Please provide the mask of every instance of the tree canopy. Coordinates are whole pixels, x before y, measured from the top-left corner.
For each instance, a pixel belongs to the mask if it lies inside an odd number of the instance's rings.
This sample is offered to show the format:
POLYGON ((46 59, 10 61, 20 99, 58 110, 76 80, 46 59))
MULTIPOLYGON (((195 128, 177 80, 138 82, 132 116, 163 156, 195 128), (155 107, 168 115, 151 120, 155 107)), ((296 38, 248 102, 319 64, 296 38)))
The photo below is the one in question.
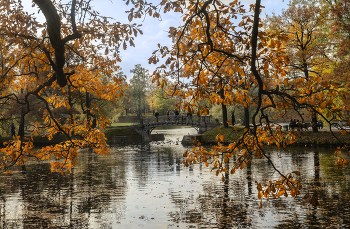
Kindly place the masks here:
MULTIPOLYGON (((300 108, 312 113, 312 124, 321 118, 328 126, 331 132, 334 120, 345 121, 344 127, 349 126, 349 70, 345 67, 349 62, 349 0, 323 1, 316 5, 302 1, 294 1, 281 15, 262 20, 260 15, 264 8, 258 0, 247 9, 239 2, 235 0, 226 4, 220 0, 176 1, 163 0, 158 5, 145 1, 124 1, 127 5, 131 4, 128 16, 130 23, 124 24, 104 16, 93 10, 92 1, 71 1, 65 4, 60 1, 42 0, 32 0, 34 4, 45 17, 45 22, 38 22, 33 15, 25 12, 20 0, 10 0, 0 2, 1 27, 1 104, 4 108, 18 104, 21 108, 19 115, 20 130, 18 136, 6 143, 1 152, 5 155, 0 161, 0 169, 6 169, 15 164, 23 164, 30 156, 42 160, 61 159, 51 163, 52 169, 63 172, 76 165, 78 150, 89 147, 94 149, 96 153, 105 154, 109 152, 103 133, 99 128, 92 128, 91 116, 95 117, 99 126, 104 128, 109 122, 96 105, 90 102, 91 97, 113 101, 123 95, 125 77, 120 77, 118 64, 121 60, 119 53, 120 48, 126 49, 128 44, 134 46, 133 38, 142 32, 139 26, 130 22, 134 19, 147 15, 159 18, 161 12, 181 12, 184 24, 176 28, 169 28, 169 35, 174 42, 172 48, 159 44, 148 61, 157 64, 162 57, 166 60, 152 75, 154 83, 162 88, 167 85, 170 94, 183 98, 181 106, 191 113, 198 109, 198 115, 209 114, 206 106, 195 107, 203 100, 223 106, 238 105, 249 109, 244 132, 240 139, 226 146, 222 144, 224 138, 221 133, 217 137, 218 144, 210 150, 198 145, 186 151, 184 165, 202 162, 225 181, 224 173, 234 174, 236 170, 249 166, 254 158, 265 158, 280 175, 282 179, 265 183, 256 182, 260 198, 300 195, 301 183, 297 178, 300 174, 294 170, 284 175, 275 167, 265 150, 266 145, 285 147, 294 143, 298 133, 294 130, 285 133, 274 121, 270 111, 277 111, 286 114, 293 110, 304 121, 300 108), (34 151, 32 140, 39 132, 50 139, 55 135, 64 135, 67 140, 58 144, 34 151), (35 107, 40 107, 40 121, 34 125, 31 138, 25 140, 24 131, 27 118, 35 107), (84 115, 73 115, 72 108, 79 109, 84 115), (230 158, 236 158, 233 167, 227 167, 230 158), (66 119, 54 113, 63 113, 70 114, 66 119), (74 92, 79 99, 72 100, 74 92)), ((349 146, 339 141, 337 165, 341 167, 349 162, 341 153, 349 153, 349 146)), ((314 196, 305 195, 305 201, 314 204, 318 203, 314 196)), ((350 134, 341 125, 342 134, 350 134)))
POLYGON ((131 73, 133 73, 133 77, 130 81, 132 92, 133 102, 135 102, 137 109, 137 113, 138 117, 142 116, 142 104, 145 109, 146 101, 146 97, 147 89, 149 89, 149 77, 150 77, 147 69, 143 68, 140 64, 136 64, 134 69, 130 70, 131 73))
MULTIPOLYGON (((160 47, 150 59, 150 62, 157 61, 160 56, 165 57, 167 62, 154 73, 154 79, 161 87, 164 76, 172 76, 175 81, 173 88, 174 94, 183 93, 192 97, 192 101, 207 97, 211 98, 211 102, 224 105, 231 101, 235 104, 241 104, 246 108, 254 104, 253 115, 241 138, 227 146, 222 145, 224 138, 220 133, 217 137, 218 145, 209 150, 199 145, 184 153, 185 159, 183 163, 187 165, 194 163, 204 163, 224 179, 224 175, 228 170, 232 173, 249 165, 254 158, 265 158, 272 163, 265 151, 265 145, 275 145, 285 147, 294 143, 297 136, 297 131, 282 132, 282 126, 276 125, 269 111, 281 111, 286 115, 292 110, 296 111, 301 120, 305 121, 300 109, 305 109, 312 113, 312 124, 314 128, 318 117, 328 124, 330 132, 335 120, 345 121, 344 126, 349 126, 348 118, 343 115, 349 110, 348 95, 348 88, 343 84, 349 80, 341 82, 333 78, 331 63, 336 63, 332 43, 333 35, 326 27, 329 23, 325 14, 325 10, 318 6, 302 2, 292 4, 282 15, 262 21, 260 15, 263 8, 258 0, 247 12, 237 0, 224 5, 221 1, 209 0, 205 1, 191 1, 187 4, 183 4, 184 12, 184 24, 177 28, 171 28, 169 34, 175 41, 172 47, 160 47), (226 163, 235 156, 236 160, 233 167, 227 169, 226 163), (182 84, 181 77, 190 79, 190 83, 182 84), (251 89, 257 90, 257 94, 248 94, 251 89), (224 81, 216 81, 222 77, 226 76, 224 81), (224 96, 220 96, 220 91, 224 91, 224 96)), ((259 198, 263 198, 300 195, 301 183, 295 179, 299 175, 299 171, 291 171, 287 174, 283 174, 271 164, 281 176, 280 180, 267 183, 257 183, 259 198)), ((343 146, 336 153, 339 157, 336 162, 340 168, 349 161, 339 155, 343 151, 349 153, 349 148, 342 142, 338 143, 343 146)), ((317 203, 315 197, 305 195, 305 201, 313 204, 317 203)), ((191 112, 195 102, 182 104, 191 112)), ((340 126, 342 134, 348 134, 347 130, 340 126)))
POLYGON ((38 7, 40 12, 46 17, 44 22, 37 21, 35 15, 27 13, 23 8, 21 1, 10 1, 0 2, 1 28, 1 87, 2 95, 0 99, 2 106, 21 106, 21 117, 19 123, 19 135, 14 139, 6 143, 1 150, 4 155, 0 163, 1 169, 6 169, 14 164, 22 165, 30 156, 44 160, 49 160, 54 158, 63 160, 52 162, 52 169, 57 171, 70 170, 77 162, 78 149, 92 147, 97 153, 104 154, 109 152, 103 133, 97 129, 92 129, 90 115, 85 118, 72 116, 64 120, 59 116, 54 116, 54 110, 60 109, 62 113, 71 114, 74 107, 79 108, 81 112, 95 116, 99 125, 104 128, 109 122, 103 115, 99 114, 99 109, 89 102, 89 96, 82 96, 73 107, 71 102, 73 93, 80 93, 92 95, 97 98, 113 101, 123 94, 125 77, 120 77, 117 73, 119 69, 118 62, 120 62, 119 51, 120 47, 126 48, 126 42, 133 46, 133 38, 141 31, 136 24, 124 24, 112 21, 92 9, 89 2, 82 2, 74 0, 67 4, 63 4, 59 1, 41 0, 33 0, 33 5, 38 7), (55 135, 60 134, 65 136, 67 141, 35 151, 34 152, 32 138, 40 132, 50 139, 55 135), (24 136, 24 131, 26 120, 31 112, 35 109, 35 104, 40 104, 41 122, 37 122, 32 128, 32 136, 28 140, 24 136))

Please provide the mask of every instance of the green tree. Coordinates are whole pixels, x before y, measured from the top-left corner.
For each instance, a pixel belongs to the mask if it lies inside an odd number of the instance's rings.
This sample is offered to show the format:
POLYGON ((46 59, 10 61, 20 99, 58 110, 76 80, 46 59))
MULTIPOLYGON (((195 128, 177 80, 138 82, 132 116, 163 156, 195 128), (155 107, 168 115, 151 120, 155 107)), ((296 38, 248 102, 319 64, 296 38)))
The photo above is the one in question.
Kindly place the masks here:
POLYGON ((133 77, 130 81, 130 86, 132 90, 132 96, 133 100, 137 105, 137 113, 138 117, 142 117, 142 104, 145 111, 147 105, 146 102, 147 102, 146 98, 149 87, 149 77, 150 79, 149 71, 141 66, 140 64, 136 64, 134 69, 130 70, 131 73, 133 73, 133 77))
POLYGON ((152 91, 152 95, 150 98, 151 103, 150 103, 154 109, 158 111, 160 115, 166 115, 167 110, 170 109, 172 109, 171 110, 175 108, 177 103, 176 99, 169 95, 166 87, 161 88, 157 87, 152 91))

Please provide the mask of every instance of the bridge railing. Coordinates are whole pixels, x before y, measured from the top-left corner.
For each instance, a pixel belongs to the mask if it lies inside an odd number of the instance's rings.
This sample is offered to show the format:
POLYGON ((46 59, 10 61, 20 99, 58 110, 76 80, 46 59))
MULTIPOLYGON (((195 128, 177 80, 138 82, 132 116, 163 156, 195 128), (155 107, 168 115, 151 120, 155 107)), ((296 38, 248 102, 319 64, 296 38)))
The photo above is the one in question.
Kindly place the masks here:
POLYGON ((148 117, 140 119, 140 124, 147 125, 200 125, 206 123, 210 123, 211 119, 210 120, 210 116, 194 116, 180 115, 176 116, 172 115, 168 115, 170 116, 166 116, 148 117))

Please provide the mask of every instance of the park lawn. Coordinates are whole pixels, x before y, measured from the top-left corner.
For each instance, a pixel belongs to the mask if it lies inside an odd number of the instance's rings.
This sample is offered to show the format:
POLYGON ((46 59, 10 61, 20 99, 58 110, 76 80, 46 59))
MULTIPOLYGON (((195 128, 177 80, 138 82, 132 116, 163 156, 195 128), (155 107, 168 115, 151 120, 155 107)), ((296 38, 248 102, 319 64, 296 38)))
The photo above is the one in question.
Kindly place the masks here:
POLYGON ((125 136, 138 135, 138 133, 131 129, 126 127, 122 127, 118 128, 109 128, 104 131, 105 135, 105 137, 109 140, 114 136, 125 136))
MULTIPOLYGON (((331 146, 335 146, 333 147, 339 146, 339 142, 337 140, 330 131, 323 130, 316 133, 309 131, 299 131, 295 132, 301 137, 296 137, 296 141, 293 145, 308 145, 331 146)), ((224 143, 228 144, 233 142, 237 140, 242 136, 244 129, 242 126, 238 126, 236 131, 233 127, 224 128, 223 126, 219 126, 212 129, 206 132, 202 135, 201 142, 203 144, 216 144, 216 136, 221 132, 224 136, 224 143)), ((350 137, 347 135, 342 135, 340 131, 334 131, 335 136, 339 138, 343 142, 350 146, 350 137)), ((289 133, 286 130, 285 133, 289 133)))
POLYGON ((109 128, 113 128, 125 126, 137 125, 139 123, 114 123, 109 126, 107 127, 109 128))
POLYGON ((235 141, 243 134, 244 128, 242 127, 237 127, 237 131, 232 127, 231 126, 227 128, 226 128, 222 126, 217 126, 219 127, 215 127, 204 133, 201 138, 201 142, 204 144, 215 144, 216 142, 216 136, 221 132, 224 136, 224 142, 226 143, 230 143, 235 141))
MULTIPOLYGON (((52 140, 48 140, 48 138, 47 137, 39 136, 35 136, 33 140, 34 145, 37 147, 51 145, 66 141, 67 139, 68 138, 64 135, 60 134, 58 135, 54 135, 52 140)), ((137 135, 139 134, 127 127, 120 127, 118 128, 109 128, 104 131, 108 143, 112 138, 114 136, 128 136, 137 135)), ((3 143, 13 139, 12 137, 0 137, 0 147, 3 147, 3 143)))
MULTIPOLYGON (((67 140, 67 137, 64 135, 60 134, 58 135, 54 135, 52 139, 50 140, 49 141, 47 137, 39 136, 35 136, 33 139, 34 146, 38 147, 41 146, 45 146, 49 145, 58 144, 59 143, 67 140)), ((11 137, 0 137, 0 147, 3 147, 4 142, 7 142, 14 139, 11 137)), ((28 136, 27 138, 29 138, 28 136)))
POLYGON ((300 136, 300 138, 296 138, 296 143, 299 144, 310 144, 330 146, 340 146, 339 141, 335 138, 337 137, 338 138, 347 145, 350 145, 350 139, 349 135, 344 135, 339 131, 333 131, 333 135, 331 131, 323 131, 325 130, 317 132, 316 133, 311 131, 301 131, 297 132, 300 136))

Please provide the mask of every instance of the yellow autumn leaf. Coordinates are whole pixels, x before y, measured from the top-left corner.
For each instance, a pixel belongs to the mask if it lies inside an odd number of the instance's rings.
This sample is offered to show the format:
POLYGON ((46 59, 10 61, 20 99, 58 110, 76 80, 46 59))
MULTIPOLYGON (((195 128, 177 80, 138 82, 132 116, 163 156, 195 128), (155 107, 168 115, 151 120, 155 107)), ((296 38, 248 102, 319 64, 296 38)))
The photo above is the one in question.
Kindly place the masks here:
POLYGON ((286 190, 282 189, 277 193, 278 198, 279 197, 285 193, 285 191, 286 190))

